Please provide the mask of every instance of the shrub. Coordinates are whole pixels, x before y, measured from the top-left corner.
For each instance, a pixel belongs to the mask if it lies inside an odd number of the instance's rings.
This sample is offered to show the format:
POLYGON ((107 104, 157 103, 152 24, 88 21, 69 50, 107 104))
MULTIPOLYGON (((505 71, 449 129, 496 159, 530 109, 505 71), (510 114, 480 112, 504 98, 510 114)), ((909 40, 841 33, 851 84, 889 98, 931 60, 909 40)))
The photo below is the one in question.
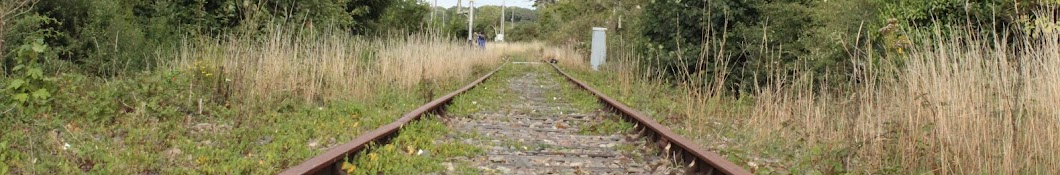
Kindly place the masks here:
POLYGON ((40 63, 46 56, 41 54, 46 53, 47 48, 42 39, 36 39, 34 42, 25 44, 21 46, 17 49, 17 55, 14 60, 15 64, 12 69, 14 77, 4 87, 12 93, 11 97, 8 102, 15 106, 22 106, 24 110, 34 111, 47 104, 51 98, 51 93, 55 87, 54 83, 55 79, 45 74, 40 63))

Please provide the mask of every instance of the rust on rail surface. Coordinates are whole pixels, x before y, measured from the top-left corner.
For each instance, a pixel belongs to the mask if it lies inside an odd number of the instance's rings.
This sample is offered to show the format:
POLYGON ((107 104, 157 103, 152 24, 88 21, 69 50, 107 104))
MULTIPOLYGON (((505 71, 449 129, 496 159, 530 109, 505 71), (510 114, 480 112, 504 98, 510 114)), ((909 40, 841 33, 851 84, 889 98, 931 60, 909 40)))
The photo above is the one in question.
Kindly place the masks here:
POLYGON ((569 75, 554 64, 551 64, 554 68, 572 82, 595 95, 604 103, 620 113, 636 124, 634 129, 639 129, 648 138, 655 142, 668 154, 677 158, 684 163, 691 169, 690 173, 697 174, 716 174, 747 175, 752 174, 740 166, 733 163, 727 160, 716 153, 708 151, 691 141, 675 133, 665 126, 660 124, 646 115, 608 96, 569 75))
POLYGON ((417 120, 423 115, 438 110, 447 104, 456 96, 471 89, 491 76, 508 63, 504 63, 497 68, 465 86, 455 91, 427 103, 404 115, 392 123, 382 126, 368 133, 359 136, 351 141, 330 149, 324 153, 313 157, 293 167, 291 167, 281 172, 282 175, 319 174, 340 174, 341 168, 339 161, 346 157, 354 155, 358 152, 363 150, 369 143, 385 141, 395 135, 401 127, 412 121, 417 120))

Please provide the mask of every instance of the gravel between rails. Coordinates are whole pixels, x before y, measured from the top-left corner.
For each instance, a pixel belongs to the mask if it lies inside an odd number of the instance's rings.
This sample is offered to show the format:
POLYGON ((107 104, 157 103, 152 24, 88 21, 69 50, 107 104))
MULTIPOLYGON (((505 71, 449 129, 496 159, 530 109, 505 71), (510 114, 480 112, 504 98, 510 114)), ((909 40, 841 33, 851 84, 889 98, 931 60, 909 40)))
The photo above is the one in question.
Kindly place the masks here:
POLYGON ((546 65, 520 64, 506 68, 516 72, 508 77, 498 77, 489 81, 502 81, 507 85, 508 91, 518 97, 509 99, 499 103, 481 105, 500 105, 487 110, 477 111, 468 116, 446 116, 446 122, 453 131, 437 142, 461 142, 482 147, 486 153, 472 157, 452 157, 445 165, 449 167, 458 162, 466 163, 486 174, 684 174, 684 169, 658 153, 653 146, 645 146, 646 142, 627 130, 608 134, 596 134, 584 132, 583 128, 606 121, 615 114, 598 109, 592 110, 578 109, 566 99, 549 96, 551 92, 573 87, 560 84, 565 83, 558 74, 549 70, 546 65), (529 66, 532 68, 518 68, 522 66, 529 66))

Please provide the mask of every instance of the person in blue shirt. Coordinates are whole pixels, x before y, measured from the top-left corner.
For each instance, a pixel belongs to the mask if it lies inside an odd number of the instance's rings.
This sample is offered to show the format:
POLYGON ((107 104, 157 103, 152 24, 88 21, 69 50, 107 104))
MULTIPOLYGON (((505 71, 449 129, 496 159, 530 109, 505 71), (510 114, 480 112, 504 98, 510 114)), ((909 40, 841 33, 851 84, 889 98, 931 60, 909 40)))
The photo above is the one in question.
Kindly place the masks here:
POLYGON ((485 49, 486 40, 486 36, 484 34, 476 32, 476 36, 478 44, 478 45, 481 49, 485 49))

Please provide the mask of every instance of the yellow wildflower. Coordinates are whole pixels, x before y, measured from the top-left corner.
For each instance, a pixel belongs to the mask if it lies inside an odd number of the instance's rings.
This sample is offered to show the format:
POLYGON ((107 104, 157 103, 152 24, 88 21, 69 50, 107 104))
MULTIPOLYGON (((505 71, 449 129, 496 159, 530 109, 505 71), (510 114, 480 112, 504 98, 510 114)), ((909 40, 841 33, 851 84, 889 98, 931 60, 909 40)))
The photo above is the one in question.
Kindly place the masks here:
POLYGON ((410 155, 414 154, 416 149, 411 146, 406 146, 406 152, 410 155))
POLYGON ((377 155, 374 153, 370 153, 368 154, 369 156, 369 160, 371 161, 375 161, 377 159, 377 155))
POLYGON ((343 162, 342 169, 346 171, 347 174, 353 174, 351 173, 355 172, 356 168, 352 163, 347 162, 343 162))

